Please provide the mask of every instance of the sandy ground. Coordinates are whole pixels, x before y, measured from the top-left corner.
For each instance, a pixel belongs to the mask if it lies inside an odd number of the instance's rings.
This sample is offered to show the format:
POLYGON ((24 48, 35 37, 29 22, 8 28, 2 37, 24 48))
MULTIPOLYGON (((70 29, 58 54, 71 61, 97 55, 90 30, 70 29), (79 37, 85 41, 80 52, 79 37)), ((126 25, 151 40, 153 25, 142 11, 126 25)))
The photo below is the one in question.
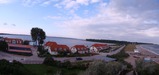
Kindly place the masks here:
POLYGON ((140 54, 134 54, 134 52, 130 51, 126 52, 131 56, 127 58, 124 60, 132 64, 133 68, 137 67, 136 66, 135 63, 136 59, 141 58, 152 58, 150 59, 159 64, 159 55, 157 55, 157 54, 150 51, 144 48, 139 45, 138 45, 135 47, 139 50, 140 54))
POLYGON ((138 45, 138 46, 135 47, 139 50, 140 54, 141 52, 140 58, 144 58, 149 57, 150 58, 155 62, 159 64, 159 55, 158 55, 155 53, 150 51, 145 48, 142 47, 138 45))

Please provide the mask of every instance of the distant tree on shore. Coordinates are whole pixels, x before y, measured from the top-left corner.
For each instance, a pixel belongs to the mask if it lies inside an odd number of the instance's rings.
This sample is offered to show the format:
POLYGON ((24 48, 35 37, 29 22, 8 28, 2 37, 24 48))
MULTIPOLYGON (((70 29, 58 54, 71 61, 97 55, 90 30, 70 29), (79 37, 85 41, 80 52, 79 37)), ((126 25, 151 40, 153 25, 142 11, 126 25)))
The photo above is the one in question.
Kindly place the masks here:
POLYGON ((152 43, 147 43, 137 42, 133 42, 125 41, 113 40, 100 39, 86 39, 86 41, 98 42, 105 43, 112 43, 121 45, 126 44, 150 44, 152 43))
POLYGON ((46 35, 44 31, 43 30, 43 29, 35 27, 36 28, 32 28, 31 31, 32 40, 35 42, 38 42, 38 46, 42 46, 43 42, 44 44, 44 40, 46 37, 46 35))

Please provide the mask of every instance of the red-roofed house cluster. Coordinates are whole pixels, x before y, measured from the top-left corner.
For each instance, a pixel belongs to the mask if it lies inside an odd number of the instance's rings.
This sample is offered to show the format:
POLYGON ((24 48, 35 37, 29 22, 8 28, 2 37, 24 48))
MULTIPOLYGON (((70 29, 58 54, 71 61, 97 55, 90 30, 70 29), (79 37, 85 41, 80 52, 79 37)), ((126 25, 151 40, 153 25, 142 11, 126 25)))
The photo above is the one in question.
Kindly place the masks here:
POLYGON ((57 55, 59 51, 60 52, 69 52, 69 47, 66 45, 60 45, 55 42, 52 42, 50 41, 46 43, 45 46, 45 50, 46 48, 51 55, 57 55))
MULTIPOLYGON (((103 50, 108 48, 110 47, 106 44, 94 44, 89 48, 84 45, 74 45, 74 46, 69 48, 67 45, 58 44, 55 42, 49 41, 45 43, 44 48, 52 55, 57 55, 61 52, 70 53, 76 53, 83 54, 90 53, 94 54, 95 53, 99 53, 100 50, 103 50)), ((23 45, 23 41, 22 39, 14 38, 4 38, 4 39, 9 45, 9 49, 8 47, 9 51, 8 49, 9 52, 22 53, 32 54, 32 50, 31 47, 33 46, 27 45, 23 45)))
POLYGON ((106 44, 94 44, 89 48, 84 45, 76 45, 70 48, 66 45, 59 45, 55 42, 52 42, 50 41, 45 44, 45 49, 47 49, 50 54, 53 55, 58 55, 58 52, 61 51, 71 53, 77 53, 81 54, 92 53, 99 53, 99 51, 105 49, 109 48, 110 47, 106 44))

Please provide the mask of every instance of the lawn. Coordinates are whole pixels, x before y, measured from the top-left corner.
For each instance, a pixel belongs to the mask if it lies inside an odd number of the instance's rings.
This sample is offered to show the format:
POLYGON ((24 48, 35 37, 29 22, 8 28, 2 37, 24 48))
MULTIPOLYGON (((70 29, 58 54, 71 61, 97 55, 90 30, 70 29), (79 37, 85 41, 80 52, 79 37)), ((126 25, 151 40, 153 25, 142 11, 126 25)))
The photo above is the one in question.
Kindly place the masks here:
POLYGON ((52 75, 56 74, 56 73, 61 71, 63 75, 77 75, 78 73, 82 71, 83 70, 75 69, 71 69, 61 68, 49 66, 44 65, 40 64, 27 64, 23 66, 25 66, 25 67, 36 75, 52 75))
POLYGON ((136 45, 134 44, 130 44, 126 45, 127 46, 123 49, 126 51, 134 51, 135 48, 136 50, 136 45))

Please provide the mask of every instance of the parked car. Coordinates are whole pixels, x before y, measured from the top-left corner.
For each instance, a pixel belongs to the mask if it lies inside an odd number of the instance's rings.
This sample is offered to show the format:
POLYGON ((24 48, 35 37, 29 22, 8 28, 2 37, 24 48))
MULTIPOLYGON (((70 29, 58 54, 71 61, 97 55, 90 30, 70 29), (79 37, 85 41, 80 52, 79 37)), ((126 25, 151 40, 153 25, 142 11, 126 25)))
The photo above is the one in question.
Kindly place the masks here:
POLYGON ((76 60, 84 60, 82 58, 78 57, 77 56, 76 60))

